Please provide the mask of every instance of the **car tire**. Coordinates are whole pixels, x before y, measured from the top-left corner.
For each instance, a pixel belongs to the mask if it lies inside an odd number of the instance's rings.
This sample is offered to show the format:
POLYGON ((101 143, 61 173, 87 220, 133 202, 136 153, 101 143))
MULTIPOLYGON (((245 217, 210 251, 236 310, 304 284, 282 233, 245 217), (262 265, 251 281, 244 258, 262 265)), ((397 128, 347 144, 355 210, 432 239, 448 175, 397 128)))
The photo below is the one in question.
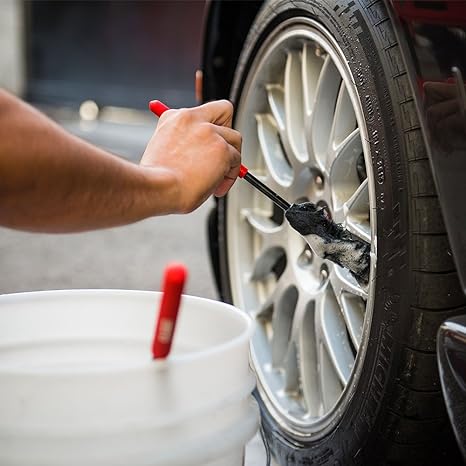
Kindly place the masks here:
MULTIPOLYGON (((464 312, 465 301, 454 266, 410 85, 399 47, 383 1, 291 0, 266 1, 252 26, 238 63, 232 88, 231 100, 240 111, 244 88, 255 62, 272 34, 298 17, 317 23, 339 44, 350 69, 365 121, 370 155, 365 167, 373 176, 377 239, 377 266, 371 278, 374 298, 361 372, 349 391, 348 399, 333 423, 310 433, 289 427, 285 417, 277 416, 260 380, 256 394, 261 408, 263 425, 267 441, 277 462, 282 465, 398 465, 461 464, 444 407, 438 373, 435 350, 437 328, 446 318, 464 312)), ((237 259, 229 254, 229 195, 218 202, 218 225, 221 294, 225 300, 240 306, 233 289, 231 263, 237 259)), ((234 189, 241 190, 243 181, 238 181, 234 189)))

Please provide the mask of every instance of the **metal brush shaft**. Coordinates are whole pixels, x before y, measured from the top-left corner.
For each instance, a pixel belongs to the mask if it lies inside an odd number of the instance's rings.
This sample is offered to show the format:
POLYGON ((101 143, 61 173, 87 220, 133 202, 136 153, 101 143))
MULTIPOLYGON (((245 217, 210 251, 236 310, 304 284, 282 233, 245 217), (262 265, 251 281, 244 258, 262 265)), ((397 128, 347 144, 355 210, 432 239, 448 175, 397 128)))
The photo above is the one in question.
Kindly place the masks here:
POLYGON ((274 202, 277 206, 281 208, 285 211, 290 208, 291 204, 289 203, 269 188, 264 184, 257 178, 249 172, 248 172, 242 177, 247 181, 255 188, 261 192, 274 202))

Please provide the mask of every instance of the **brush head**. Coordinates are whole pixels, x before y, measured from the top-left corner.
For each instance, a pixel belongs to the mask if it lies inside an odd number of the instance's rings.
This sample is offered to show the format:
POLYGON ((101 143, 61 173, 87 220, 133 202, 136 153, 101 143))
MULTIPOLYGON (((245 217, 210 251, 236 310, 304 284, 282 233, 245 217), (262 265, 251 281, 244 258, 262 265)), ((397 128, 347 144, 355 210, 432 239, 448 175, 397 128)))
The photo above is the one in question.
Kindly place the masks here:
POLYGON ((331 261, 350 270, 352 274, 361 285, 366 286, 369 280, 370 258, 370 245, 356 237, 342 227, 331 220, 323 209, 310 202, 293 204, 286 210, 285 215, 291 226, 302 235, 304 236, 311 247, 318 256, 331 261))

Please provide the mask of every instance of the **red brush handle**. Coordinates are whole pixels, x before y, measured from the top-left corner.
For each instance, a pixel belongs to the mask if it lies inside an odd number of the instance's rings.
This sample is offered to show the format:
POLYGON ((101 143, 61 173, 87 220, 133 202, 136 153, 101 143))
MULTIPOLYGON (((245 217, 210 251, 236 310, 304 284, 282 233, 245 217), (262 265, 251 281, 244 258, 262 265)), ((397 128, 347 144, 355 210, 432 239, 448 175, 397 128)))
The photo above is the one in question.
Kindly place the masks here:
MULTIPOLYGON (((149 108, 156 116, 160 117, 165 111, 169 110, 169 107, 163 103, 158 100, 153 100, 149 102, 149 108)), ((243 178, 248 172, 248 168, 245 166, 241 164, 239 173, 238 177, 243 178)))
POLYGON ((149 109, 157 116, 159 117, 166 111, 170 108, 163 103, 158 100, 153 100, 149 102, 149 109))
POLYGON ((163 285, 163 292, 155 333, 152 346, 153 359, 164 358, 169 354, 171 346, 175 328, 181 297, 187 274, 187 268, 182 264, 174 263, 167 266, 165 270, 163 285))

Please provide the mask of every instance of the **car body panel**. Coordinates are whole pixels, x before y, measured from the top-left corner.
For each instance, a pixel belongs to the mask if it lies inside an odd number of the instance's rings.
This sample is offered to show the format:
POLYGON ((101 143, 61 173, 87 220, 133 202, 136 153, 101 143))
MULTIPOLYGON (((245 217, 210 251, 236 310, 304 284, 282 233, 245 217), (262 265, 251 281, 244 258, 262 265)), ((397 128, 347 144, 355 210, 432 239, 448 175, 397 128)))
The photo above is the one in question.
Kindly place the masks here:
POLYGON ((206 4, 202 67, 205 78, 203 82, 203 100, 206 101, 223 98, 229 98, 230 87, 239 57, 245 40, 250 27, 263 2, 252 0, 241 0, 232 2, 218 1, 210 1, 206 4))
POLYGON ((464 204, 466 197, 466 96, 464 83, 466 78, 466 1, 419 1, 391 0, 388 5, 407 67, 410 80, 416 99, 416 103, 430 161, 454 260, 463 290, 466 292, 466 211, 464 204))
POLYGON ((447 320, 440 328, 437 340, 437 350, 438 360, 443 392, 447 408, 459 446, 466 462, 466 316, 461 316, 447 320))

